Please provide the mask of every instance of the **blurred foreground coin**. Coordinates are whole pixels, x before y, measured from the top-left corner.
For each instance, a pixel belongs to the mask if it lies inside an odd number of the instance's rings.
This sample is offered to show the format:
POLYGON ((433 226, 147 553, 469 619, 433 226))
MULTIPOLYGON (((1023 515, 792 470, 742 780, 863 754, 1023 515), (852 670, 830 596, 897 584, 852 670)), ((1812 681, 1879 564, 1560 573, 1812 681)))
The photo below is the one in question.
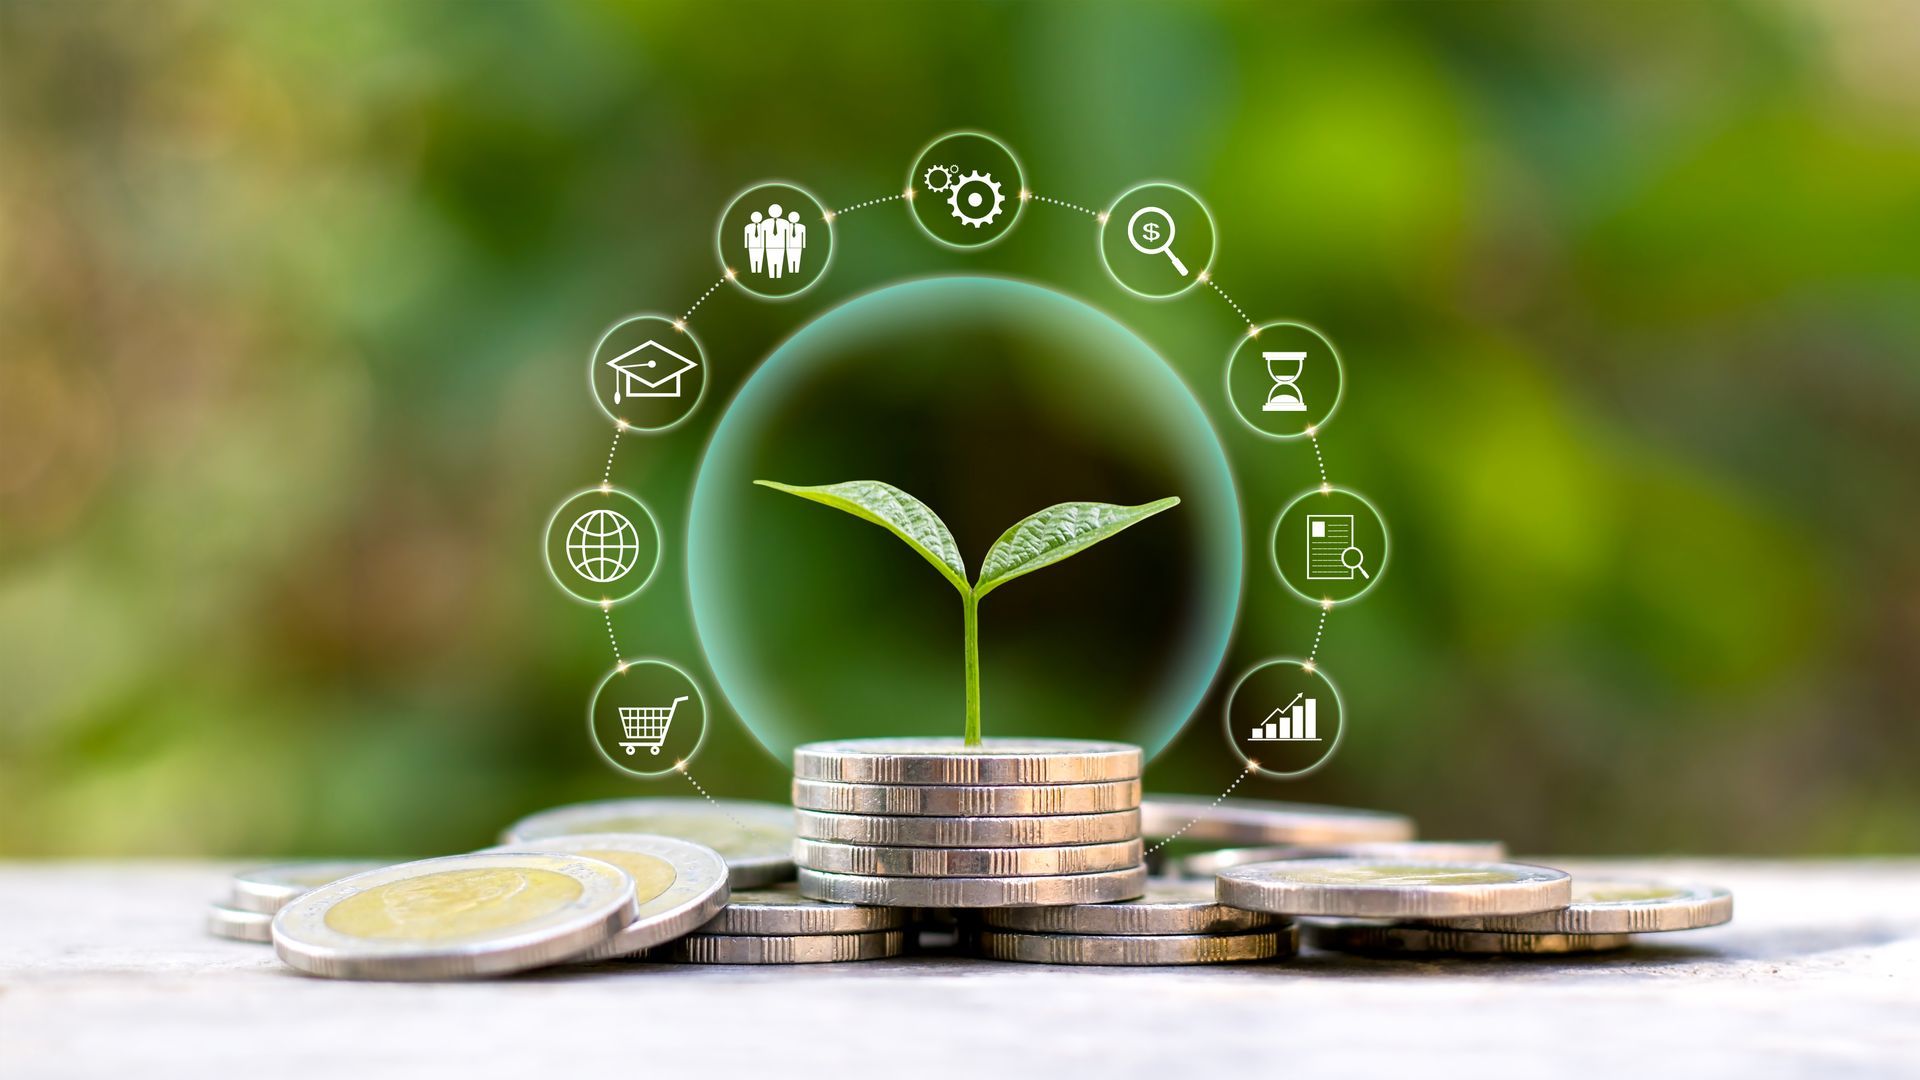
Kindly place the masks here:
POLYGON ((1131 966, 1187 965, 1268 960, 1296 952, 1299 932, 1294 924, 1287 923, 1273 928, 1227 935, 1171 935, 1107 936, 980 930, 974 943, 977 954, 998 960, 1069 965, 1131 966))
POLYGON ((1680 931, 1724 924, 1732 919, 1733 899, 1730 891, 1721 888, 1677 886, 1651 882, 1575 878, 1572 884, 1572 904, 1562 909, 1526 915, 1484 916, 1445 920, 1444 928, 1458 930, 1562 934, 1612 934, 1680 931))
POLYGON ((812 936, 899 929, 905 926, 910 912, 903 908, 867 907, 827 902, 802 897, 794 885, 782 885, 770 889, 735 892, 726 907, 710 921, 699 928, 701 935, 812 936))
POLYGON ((956 738, 871 738, 803 744, 793 752, 796 778, 855 783, 929 785, 1024 785, 1081 783, 1133 779, 1141 776, 1142 750, 1130 744, 1042 738, 990 738, 973 747, 956 738))
POLYGON ((1633 940, 1624 934, 1503 933, 1469 931, 1401 925, 1385 925, 1356 922, 1310 923, 1306 929, 1308 943, 1315 947, 1335 951, 1375 954, 1468 955, 1564 954, 1610 951, 1627 948, 1633 940))
POLYGON ((259 943, 270 943, 272 939, 271 931, 272 915, 214 904, 210 905, 206 921, 206 929, 211 935, 231 940, 259 943))
POLYGON ((799 889, 803 895, 833 902, 895 907, 970 908, 1105 902, 1131 899, 1144 894, 1147 875, 1143 865, 1121 871, 1069 875, 1016 877, 887 877, 826 873, 803 868, 799 871, 799 889))
POLYGON ((273 939, 278 957, 297 970, 325 977, 399 980, 444 979, 506 974, 572 959, 606 943, 633 921, 636 912, 634 880, 613 864, 581 856, 525 852, 459 855, 413 862, 363 873, 323 886, 292 901, 273 918, 273 939))
POLYGON ((1140 811, 1130 809, 1111 813, 1030 817, 875 816, 799 810, 791 811, 799 836, 805 839, 866 845, 965 848, 1057 846, 1118 842, 1136 839, 1140 836, 1140 811))
POLYGON ((992 929, 1042 933, 1117 936, 1146 935, 1213 935, 1236 934, 1273 927, 1284 921, 1275 915, 1232 908, 1217 902, 1211 883, 1150 880, 1143 897, 1122 902, 991 909, 980 913, 981 924, 992 929))
POLYGON ((1570 877, 1562 871, 1517 863, 1411 863, 1354 859, 1313 859, 1249 864, 1222 870, 1216 881, 1216 895, 1221 903, 1249 910, 1302 915, 1431 919, 1473 915, 1520 914, 1565 907, 1571 898, 1570 877))
POLYGON ((698 843, 719 852, 728 863, 732 888, 751 888, 792 879, 793 809, 775 804, 729 799, 631 798, 572 804, 536 813, 514 823, 503 832, 500 843, 510 846, 530 840, 585 833, 634 833, 671 837, 698 843))
POLYGON ((1414 823, 1405 816, 1378 811, 1247 799, 1217 799, 1202 796, 1149 794, 1141 801, 1142 835, 1151 839, 1166 839, 1178 833, 1183 840, 1248 845, 1283 844, 1328 844, 1361 841, 1402 841, 1414 838, 1414 823))
POLYGON ((322 861, 281 864, 242 871, 233 875, 231 886, 231 906, 238 909, 272 915, 292 899, 313 889, 351 875, 393 864, 394 860, 382 861, 356 860, 352 861, 322 861))
POLYGON ((626 872, 635 881, 636 918, 608 942, 579 956, 580 961, 597 961, 630 955, 690 933, 714 917, 729 902, 728 865, 716 851, 698 844, 673 838, 626 833, 609 833, 554 837, 491 849, 488 853, 527 850, 574 854, 607 862, 626 872))
POLYGON ((887 930, 857 933, 799 936, 740 936, 696 934, 650 951, 645 959, 673 962, 701 964, 756 964, 773 965, 841 962, 878 959, 902 955, 906 939, 903 930, 887 930))
POLYGON ((1248 863, 1317 858, 1358 858, 1418 862, 1497 862, 1507 859, 1506 845, 1499 841, 1366 841, 1334 844, 1303 844, 1221 849, 1193 854, 1173 861, 1171 868, 1181 877, 1209 881, 1223 869, 1248 863))

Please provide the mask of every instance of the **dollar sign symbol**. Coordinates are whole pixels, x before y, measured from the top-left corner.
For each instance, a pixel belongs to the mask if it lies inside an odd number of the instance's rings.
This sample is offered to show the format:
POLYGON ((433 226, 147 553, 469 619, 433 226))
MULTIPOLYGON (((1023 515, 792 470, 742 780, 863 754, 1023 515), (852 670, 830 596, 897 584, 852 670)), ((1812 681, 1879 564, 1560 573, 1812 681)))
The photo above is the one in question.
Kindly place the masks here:
POLYGON ((1149 222, 1144 225, 1142 230, 1149 245, 1157 243, 1160 230, 1157 222, 1149 222))

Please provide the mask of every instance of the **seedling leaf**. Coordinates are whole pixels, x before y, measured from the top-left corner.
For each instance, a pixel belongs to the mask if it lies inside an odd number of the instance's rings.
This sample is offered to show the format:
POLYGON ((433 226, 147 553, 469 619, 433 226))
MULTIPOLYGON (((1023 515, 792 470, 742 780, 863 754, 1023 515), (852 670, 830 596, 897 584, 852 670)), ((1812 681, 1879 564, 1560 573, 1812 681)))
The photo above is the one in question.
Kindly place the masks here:
POLYGON ((886 528, 909 545, 937 569, 965 596, 971 593, 965 567, 949 529, 933 510, 919 500, 894 486, 878 481, 854 481, 816 486, 797 486, 757 479, 754 483, 830 506, 886 528))
POLYGON ((974 594, 976 598, 1007 581, 1059 561, 1179 503, 1177 496, 1135 506, 1088 502, 1073 502, 1054 505, 1027 517, 1003 533, 986 555, 974 594))

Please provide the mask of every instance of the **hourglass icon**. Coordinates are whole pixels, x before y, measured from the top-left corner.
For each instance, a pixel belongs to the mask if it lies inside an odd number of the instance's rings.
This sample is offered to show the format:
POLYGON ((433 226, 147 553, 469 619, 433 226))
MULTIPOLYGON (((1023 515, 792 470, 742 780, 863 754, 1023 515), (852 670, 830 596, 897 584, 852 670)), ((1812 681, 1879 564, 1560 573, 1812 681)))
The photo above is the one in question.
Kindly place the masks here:
POLYGON ((1262 412, 1305 412, 1306 405, 1296 384, 1297 379, 1301 377, 1307 353, 1303 351, 1267 351, 1263 353, 1268 372, 1274 383, 1262 408, 1262 412))

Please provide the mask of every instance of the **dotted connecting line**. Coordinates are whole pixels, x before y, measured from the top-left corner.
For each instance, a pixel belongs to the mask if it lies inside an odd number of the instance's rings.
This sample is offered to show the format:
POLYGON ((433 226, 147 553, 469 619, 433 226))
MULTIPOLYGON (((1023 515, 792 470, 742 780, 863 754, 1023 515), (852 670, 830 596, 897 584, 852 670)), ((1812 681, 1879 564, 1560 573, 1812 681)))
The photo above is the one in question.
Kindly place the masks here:
POLYGON ((1210 275, 1205 275, 1202 280, 1233 308, 1243 322, 1247 323, 1250 332, 1257 331, 1258 327, 1236 301, 1224 291, 1210 275))
POLYGON ((610 480, 615 454, 619 445, 621 436, 626 428, 626 423, 622 420, 617 425, 607 457, 602 482, 603 486, 610 486, 610 480))
MULTIPOLYGON (((681 318, 680 322, 684 324, 703 303, 709 297, 732 276, 731 270, 711 285, 701 295, 687 310, 681 318)), ((684 327, 675 327, 680 330, 684 327)))
POLYGON ((1328 614, 1331 609, 1331 601, 1323 602, 1312 646, 1306 663, 1310 666, 1314 663, 1326 624, 1328 614))
POLYGON ((906 192, 894 194, 870 199, 844 208, 840 210, 827 212, 827 219, 831 220, 848 213, 868 207, 907 198, 906 192))
POLYGON ((1317 432, 1309 430, 1308 435, 1314 451, 1323 489, 1330 488, 1321 447, 1318 441, 1317 432))
MULTIPOLYGON (((1171 834, 1146 849, 1146 854, 1151 854, 1177 838, 1204 818, 1204 814, 1196 817, 1171 834)), ((1247 765, 1228 788, 1209 805, 1209 811, 1220 804, 1244 779, 1255 771, 1255 766, 1247 765)))
POLYGON ((1076 204, 1035 193, 1029 192, 1024 194, 1025 198, 1080 212, 1096 218, 1103 217, 1099 212, 1076 204))
POLYGON ((744 832, 750 830, 721 805, 692 775, 686 766, 685 760, 675 764, 675 769, 682 774, 707 801, 726 816, 733 824, 744 832))
POLYGON ((611 618, 611 605, 603 605, 602 609, 608 634, 616 659, 616 663, 619 668, 624 670, 626 666, 619 647, 611 618))

